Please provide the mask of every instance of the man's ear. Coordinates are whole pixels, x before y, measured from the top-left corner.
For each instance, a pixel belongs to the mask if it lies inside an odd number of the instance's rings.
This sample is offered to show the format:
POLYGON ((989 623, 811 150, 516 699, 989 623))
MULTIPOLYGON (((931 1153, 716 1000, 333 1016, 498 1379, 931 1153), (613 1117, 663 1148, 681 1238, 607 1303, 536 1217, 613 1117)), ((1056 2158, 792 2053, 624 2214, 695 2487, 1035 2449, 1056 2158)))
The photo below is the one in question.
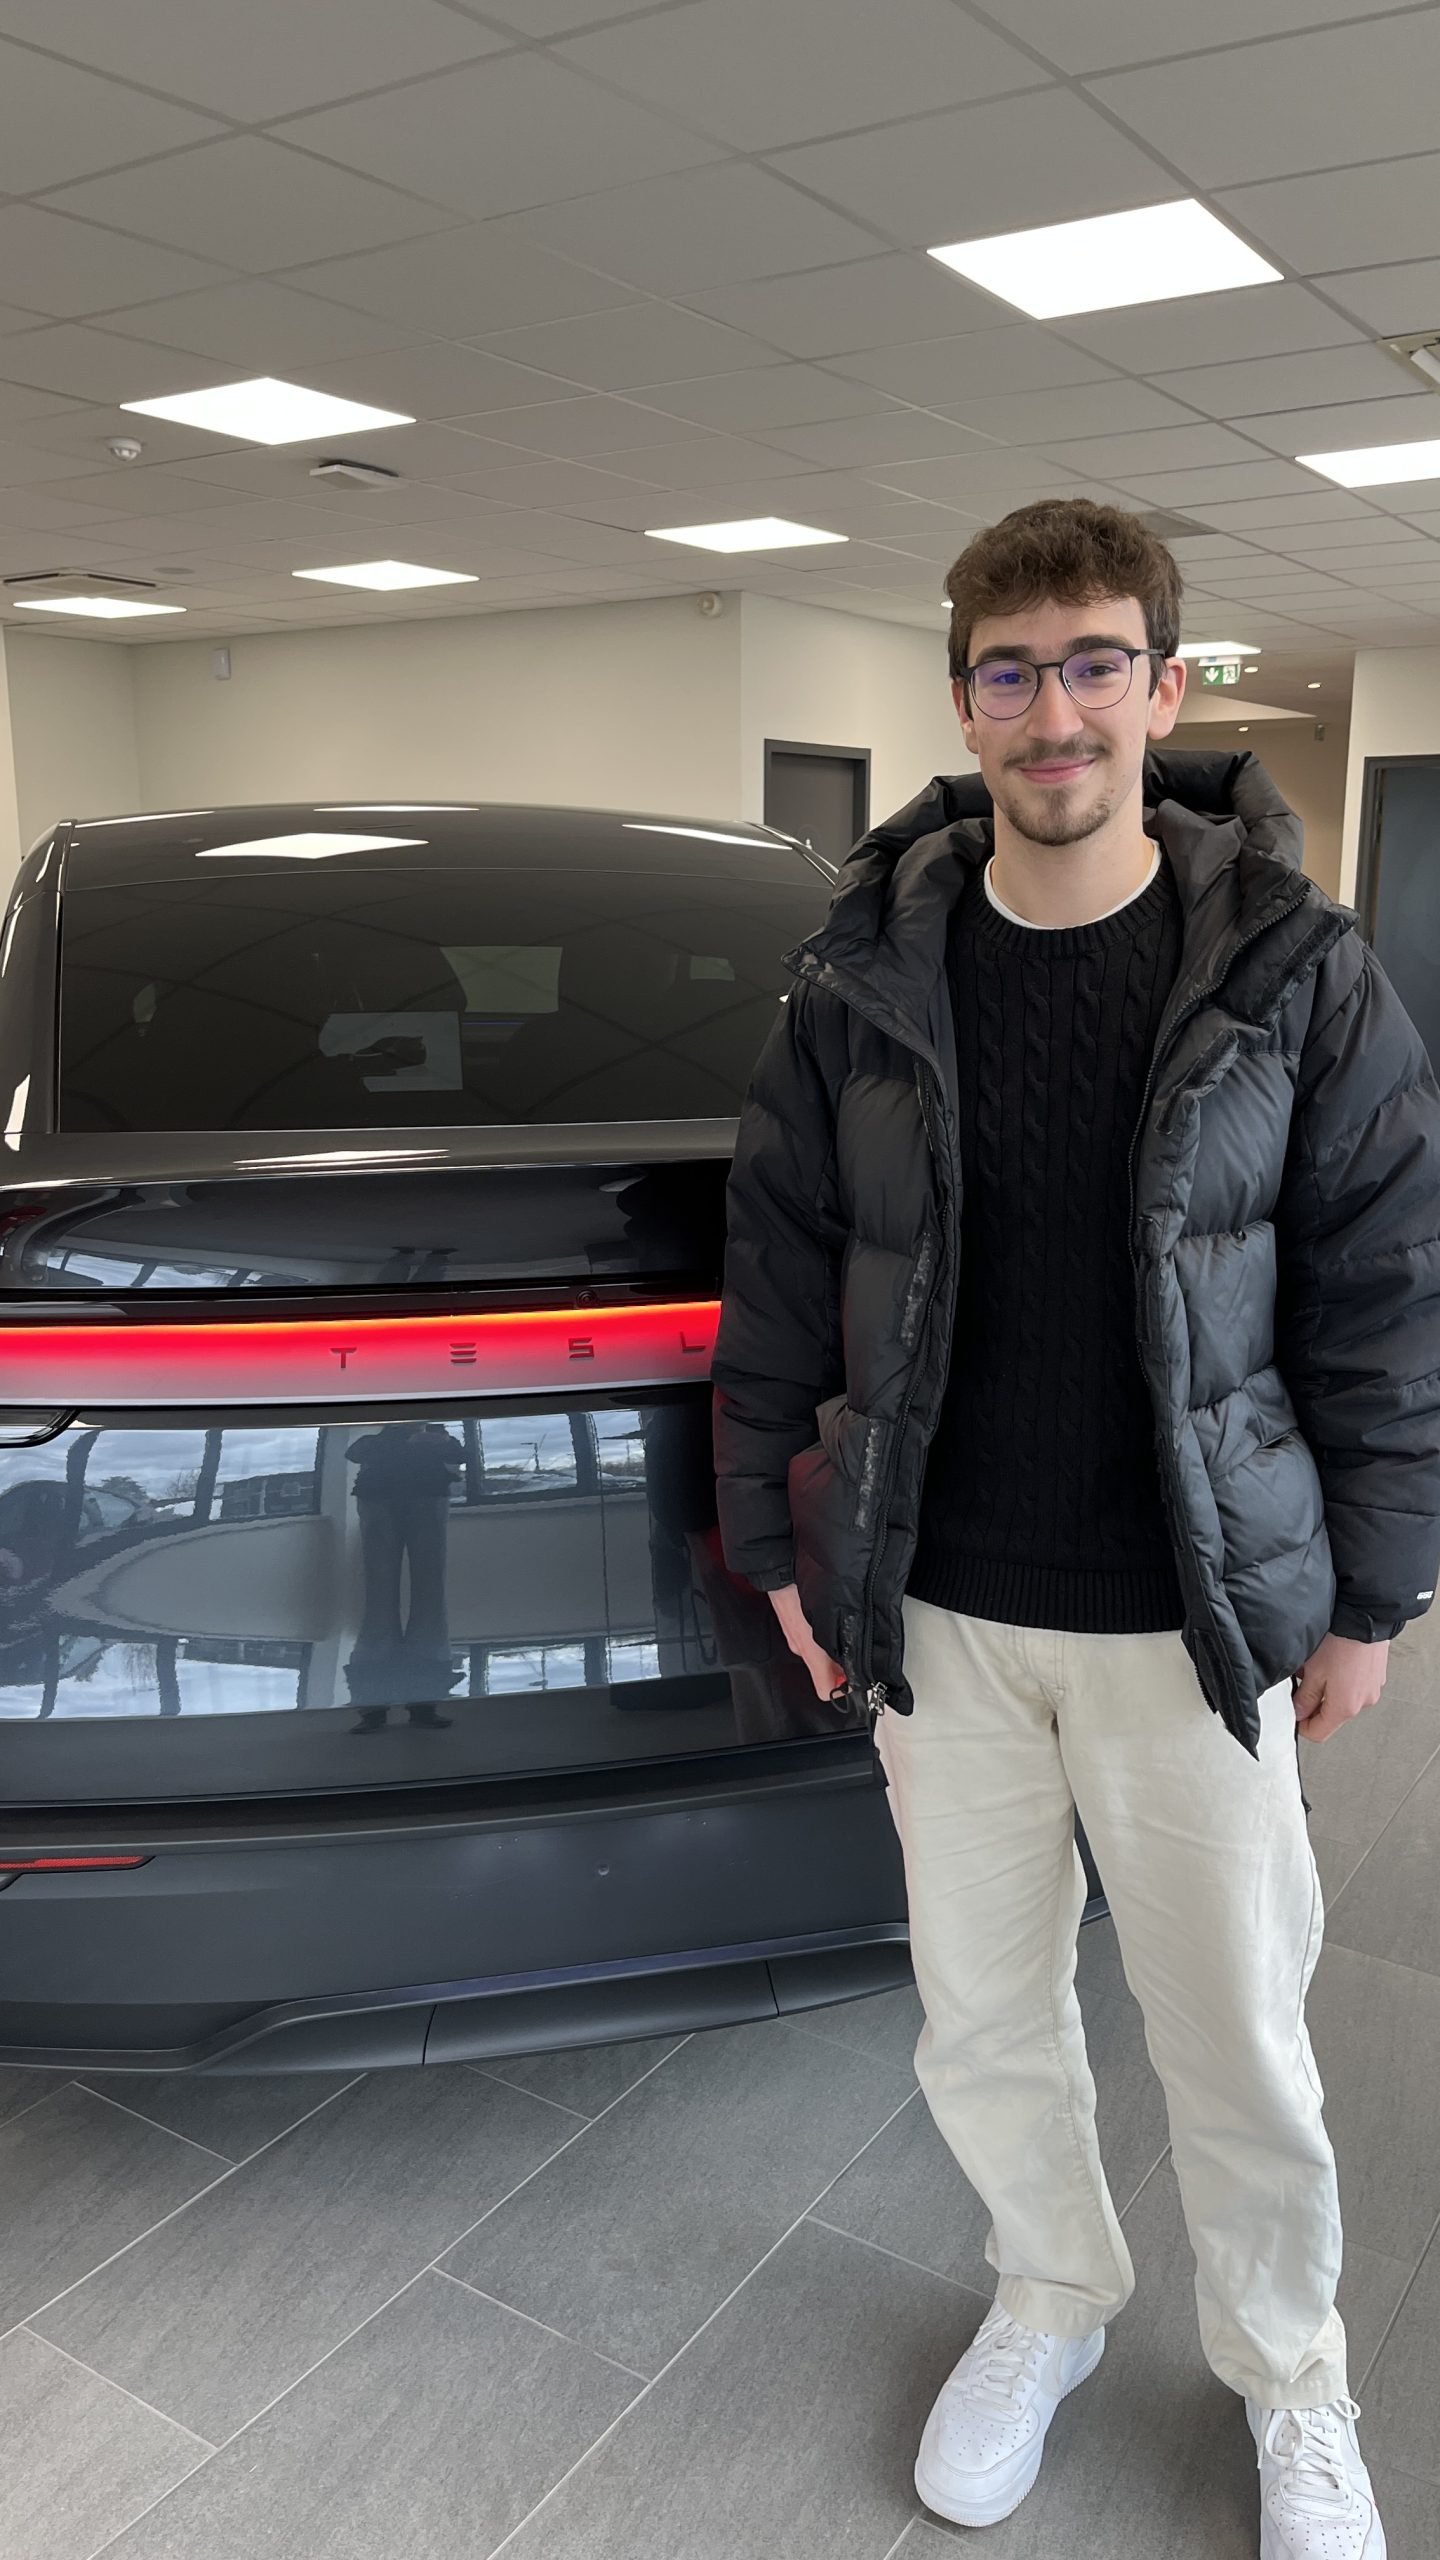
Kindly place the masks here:
POLYGON ((952 697, 968 750, 978 758, 978 741, 975 724, 970 714, 966 685, 957 679, 951 682, 952 697))
POLYGON ((1153 741, 1163 738, 1171 732, 1178 717, 1187 682, 1187 669, 1183 660, 1169 659, 1164 664, 1160 679, 1150 700, 1146 737, 1153 741))

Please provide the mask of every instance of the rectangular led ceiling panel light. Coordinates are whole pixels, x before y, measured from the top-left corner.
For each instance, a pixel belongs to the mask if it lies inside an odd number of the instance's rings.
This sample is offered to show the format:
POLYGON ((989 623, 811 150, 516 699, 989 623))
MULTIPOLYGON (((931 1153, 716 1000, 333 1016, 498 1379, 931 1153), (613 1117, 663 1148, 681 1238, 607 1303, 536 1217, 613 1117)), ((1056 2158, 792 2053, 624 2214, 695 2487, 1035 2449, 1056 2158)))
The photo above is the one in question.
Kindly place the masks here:
POLYGON ((929 254, 976 284, 1036 318, 1049 318, 1202 294, 1281 280, 1281 271, 1260 257, 1196 200, 1187 199, 930 249, 929 254))
POLYGON ((776 518, 763 518, 709 524, 646 529, 647 538, 660 539, 723 552, 761 550, 847 542, 849 537, 776 518))
POLYGON ((293 571, 293 576, 357 588, 386 591, 448 584, 477 582, 478 573, 463 573, 391 560, 377 561, 293 571))
POLYGON ((1296 456, 1297 462, 1344 487, 1358 488, 1440 477, 1440 438, 1423 441, 1296 456))
POLYGON ((1261 650, 1257 644, 1242 643, 1231 640, 1219 640, 1209 643, 1182 644, 1175 653, 1179 658, 1201 660, 1226 657, 1259 657, 1261 650))
POLYGON ((269 446, 326 437, 339 428, 354 433, 415 422, 407 413, 396 413, 267 377, 263 377, 155 399, 120 403, 127 412, 161 418, 234 438, 269 446))
POLYGON ((14 599, 16 608, 105 619, 113 619, 185 612, 182 607, 106 595, 63 597, 23 597, 14 599))

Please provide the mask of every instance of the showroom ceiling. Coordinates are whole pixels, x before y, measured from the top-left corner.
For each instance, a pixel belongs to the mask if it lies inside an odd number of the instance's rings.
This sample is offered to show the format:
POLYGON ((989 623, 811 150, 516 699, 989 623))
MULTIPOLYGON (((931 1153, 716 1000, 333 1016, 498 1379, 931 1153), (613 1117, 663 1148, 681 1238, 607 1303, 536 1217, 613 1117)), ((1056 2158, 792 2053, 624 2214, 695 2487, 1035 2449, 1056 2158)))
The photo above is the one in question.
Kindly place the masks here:
POLYGON ((1266 699, 1315 710, 1359 645, 1440 642, 1440 480, 1342 490, 1293 460, 1297 453, 1440 437, 1440 394, 1377 341, 1440 327, 1440 8, 1363 0, 829 0, 402 0, 0 0, 0 576, 83 570, 145 580, 187 619, 85 627, 6 606, 5 625, 154 640, 738 587, 940 629, 942 572, 976 527, 1028 496, 1072 490, 1182 517, 1189 638, 1238 637, 1263 649, 1266 699), (926 256, 930 245, 1195 196, 1283 273, 1278 283, 1039 324, 926 256), (272 448, 131 414, 119 405, 264 374, 414 415, 417 424, 272 448), (726 557, 653 541, 646 528, 760 515, 798 519, 849 539, 797 553, 726 557), (475 583, 396 595, 301 583, 297 571, 385 557, 466 573, 475 583), (339 451, 402 475, 380 490, 310 476, 317 457, 339 451), (143 447, 128 464, 107 450, 123 434, 143 447))

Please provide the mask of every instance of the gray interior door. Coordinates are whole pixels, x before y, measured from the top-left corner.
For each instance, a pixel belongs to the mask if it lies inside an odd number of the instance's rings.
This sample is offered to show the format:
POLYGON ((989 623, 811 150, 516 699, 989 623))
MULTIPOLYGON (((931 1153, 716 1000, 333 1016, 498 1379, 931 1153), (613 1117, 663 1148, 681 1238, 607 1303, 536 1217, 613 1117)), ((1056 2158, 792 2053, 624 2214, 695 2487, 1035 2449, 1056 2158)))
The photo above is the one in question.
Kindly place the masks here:
POLYGON ((1372 778, 1372 820, 1368 838, 1365 889, 1358 902, 1362 922, 1369 916, 1367 937, 1422 1037, 1433 1065, 1440 1071, 1440 758, 1416 758, 1380 766, 1372 778))
POLYGON ((807 843, 828 859, 839 864, 869 824, 869 752, 767 740, 764 823, 807 843))

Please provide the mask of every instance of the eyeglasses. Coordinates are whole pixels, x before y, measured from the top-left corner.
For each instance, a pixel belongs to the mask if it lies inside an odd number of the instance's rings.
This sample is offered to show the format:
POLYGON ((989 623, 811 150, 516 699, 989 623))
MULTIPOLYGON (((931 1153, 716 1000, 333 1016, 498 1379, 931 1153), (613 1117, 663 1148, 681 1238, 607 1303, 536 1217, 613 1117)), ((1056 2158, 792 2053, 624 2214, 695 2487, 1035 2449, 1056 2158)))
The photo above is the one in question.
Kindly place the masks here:
POLYGON ((1037 662, 1020 658, 995 658, 959 670, 977 705, 990 719, 1003 720, 1020 717, 1035 700, 1044 670, 1056 667, 1065 690, 1084 708, 1111 708, 1124 699, 1130 689, 1136 660, 1143 658, 1165 665, 1164 651, 1106 644, 1073 652, 1061 661, 1037 662))

